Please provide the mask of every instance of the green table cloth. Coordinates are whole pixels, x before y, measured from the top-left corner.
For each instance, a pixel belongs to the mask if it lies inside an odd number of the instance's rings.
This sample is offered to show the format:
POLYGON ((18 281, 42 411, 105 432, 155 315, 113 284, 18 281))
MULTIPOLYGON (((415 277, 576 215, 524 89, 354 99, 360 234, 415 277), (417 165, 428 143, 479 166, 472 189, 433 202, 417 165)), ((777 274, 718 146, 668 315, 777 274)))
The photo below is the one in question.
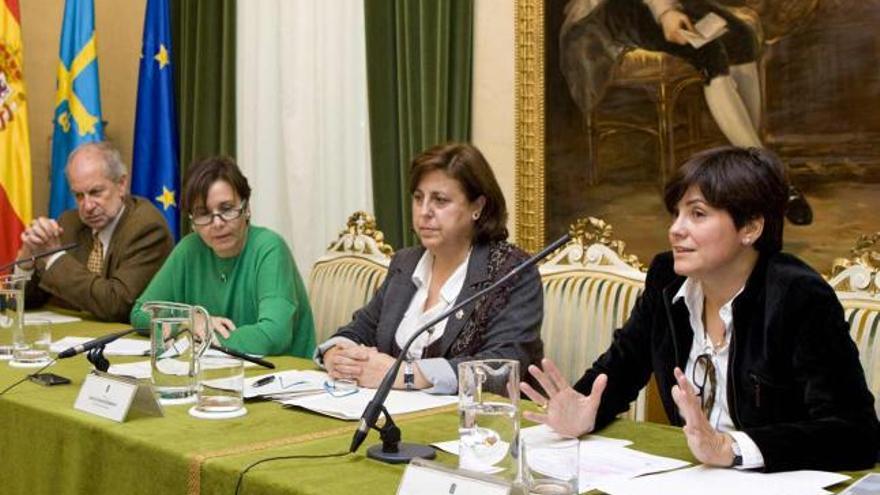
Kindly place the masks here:
MULTIPOLYGON (((201 420, 188 415, 189 405, 165 407, 165 417, 130 415, 126 422, 118 423, 75 410, 72 405, 91 366, 83 355, 57 362, 47 370, 72 379, 71 385, 45 387, 26 381, 0 398, 0 493, 14 495, 51 494, 233 494, 242 469, 261 459, 290 455, 313 456, 347 452, 356 423, 343 421, 296 409, 289 409, 272 402, 247 402, 248 415, 230 420, 201 420)), ((395 492, 405 466, 389 465, 366 458, 366 447, 378 442, 378 434, 372 433, 358 453, 336 457, 300 458, 268 462, 255 467, 243 479, 241 494, 386 494, 395 492)), ((620 420, 603 430, 602 435, 633 440, 633 448, 656 454, 694 461, 679 428, 620 420)), ((426 443, 456 439, 458 422, 454 406, 395 417, 406 441, 426 443)), ((121 325, 86 321, 53 325, 53 339, 69 336, 100 336, 126 327, 121 325)), ((34 370, 15 369, 0 361, 0 390, 34 370)), ((288 357, 270 358, 281 370, 314 368, 310 361, 288 357)), ((437 460, 455 466, 456 457, 440 452, 437 460)), ((264 368, 246 368, 246 376, 266 373, 264 368)), ((144 359, 108 357, 114 363, 144 359)), ((856 478, 863 473, 850 473, 856 478)))

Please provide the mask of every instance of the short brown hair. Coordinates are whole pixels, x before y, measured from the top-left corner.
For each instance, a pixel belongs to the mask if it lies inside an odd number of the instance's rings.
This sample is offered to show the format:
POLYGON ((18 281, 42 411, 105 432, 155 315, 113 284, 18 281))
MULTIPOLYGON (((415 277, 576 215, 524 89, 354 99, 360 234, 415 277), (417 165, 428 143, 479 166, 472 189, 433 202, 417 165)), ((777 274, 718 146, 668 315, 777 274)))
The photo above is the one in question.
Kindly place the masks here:
POLYGON ((757 251, 768 254, 782 250, 784 215, 788 197, 788 184, 785 169, 777 156, 767 149, 726 146, 700 152, 694 155, 684 163, 666 185, 664 197, 665 206, 670 213, 674 213, 678 203, 690 186, 696 185, 711 206, 725 210, 730 214, 737 229, 741 228, 749 221, 760 217, 764 219, 763 232, 755 244, 757 251))
POLYGON ((230 185, 242 201, 247 201, 251 194, 251 189, 246 179, 232 158, 225 156, 213 156, 196 162, 188 168, 185 174, 182 201, 183 211, 193 213, 195 207, 204 204, 211 185, 218 181, 224 181, 230 185))
POLYGON ((483 243, 497 241, 503 241, 508 238, 506 201, 495 177, 483 154, 473 145, 466 143, 449 143, 433 147, 421 153, 412 160, 410 178, 410 194, 414 193, 424 175, 435 170, 440 170, 459 182, 469 201, 473 202, 481 196, 485 197, 485 204, 475 225, 474 243, 483 243))

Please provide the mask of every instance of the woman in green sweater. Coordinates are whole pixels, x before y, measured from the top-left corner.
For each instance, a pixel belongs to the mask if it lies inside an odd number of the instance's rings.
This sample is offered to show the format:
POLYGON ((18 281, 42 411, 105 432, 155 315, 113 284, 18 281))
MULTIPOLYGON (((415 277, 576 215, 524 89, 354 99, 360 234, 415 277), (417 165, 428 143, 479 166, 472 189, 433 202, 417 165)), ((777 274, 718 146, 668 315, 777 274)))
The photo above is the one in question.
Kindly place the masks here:
POLYGON ((189 168, 185 176, 182 206, 187 211, 194 231, 181 240, 135 304, 131 313, 132 326, 141 329, 149 328, 150 315, 140 308, 146 301, 167 301, 201 305, 212 315, 212 328, 223 345, 251 354, 311 357, 315 346, 313 318, 303 282, 284 238, 269 229, 250 225, 248 203, 251 191, 247 181, 232 159, 224 157, 211 157, 189 168))

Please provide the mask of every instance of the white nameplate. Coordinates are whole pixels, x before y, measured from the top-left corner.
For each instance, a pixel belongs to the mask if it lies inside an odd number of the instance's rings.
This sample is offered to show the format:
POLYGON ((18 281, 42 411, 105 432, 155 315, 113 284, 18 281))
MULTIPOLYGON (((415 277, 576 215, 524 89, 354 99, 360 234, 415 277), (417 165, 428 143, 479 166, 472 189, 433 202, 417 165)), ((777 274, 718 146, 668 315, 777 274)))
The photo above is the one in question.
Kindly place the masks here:
POLYGON ((163 410, 156 399, 151 386, 131 379, 112 375, 98 371, 93 371, 86 376, 74 405, 75 409, 119 422, 123 422, 132 408, 152 415, 163 416, 163 410))
POLYGON ((437 463, 416 458, 406 468, 396 495, 509 495, 511 491, 511 485, 501 480, 487 475, 452 469, 437 463))

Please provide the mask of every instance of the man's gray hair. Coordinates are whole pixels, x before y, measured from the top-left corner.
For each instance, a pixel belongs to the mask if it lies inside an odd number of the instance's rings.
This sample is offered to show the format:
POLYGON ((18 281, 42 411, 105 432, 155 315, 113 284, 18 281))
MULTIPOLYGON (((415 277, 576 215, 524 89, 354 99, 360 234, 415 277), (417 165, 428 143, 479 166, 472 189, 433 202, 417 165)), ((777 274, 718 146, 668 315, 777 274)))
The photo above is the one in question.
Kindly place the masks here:
POLYGON ((85 151, 93 151, 98 153, 101 157, 104 164, 104 171, 105 177, 115 183, 119 183, 123 176, 127 175, 127 169, 121 158, 120 152, 107 141, 91 142, 80 145, 69 154, 65 170, 65 174, 69 176, 69 168, 74 157, 79 153, 85 151))

